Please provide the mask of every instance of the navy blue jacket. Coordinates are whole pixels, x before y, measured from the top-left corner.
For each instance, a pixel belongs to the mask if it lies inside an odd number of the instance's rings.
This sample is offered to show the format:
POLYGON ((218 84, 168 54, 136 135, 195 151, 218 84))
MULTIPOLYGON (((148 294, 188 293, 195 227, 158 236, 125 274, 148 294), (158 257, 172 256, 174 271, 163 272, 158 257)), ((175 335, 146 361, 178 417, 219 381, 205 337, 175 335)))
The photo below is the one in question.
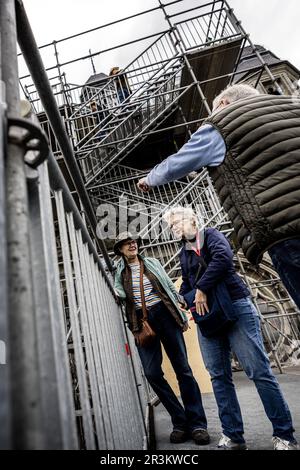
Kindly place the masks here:
POLYGON ((199 272, 199 265, 200 259, 194 250, 186 250, 184 245, 179 255, 180 259, 182 274, 182 283, 179 294, 184 295, 196 288, 206 293, 215 286, 219 281, 224 281, 227 287, 231 299, 235 300, 246 297, 250 295, 249 291, 241 278, 237 274, 233 262, 233 253, 229 243, 225 236, 217 230, 212 228, 206 228, 204 235, 204 244, 200 252, 207 266, 206 270, 203 266, 199 272), (198 281, 195 280, 198 272, 198 281))

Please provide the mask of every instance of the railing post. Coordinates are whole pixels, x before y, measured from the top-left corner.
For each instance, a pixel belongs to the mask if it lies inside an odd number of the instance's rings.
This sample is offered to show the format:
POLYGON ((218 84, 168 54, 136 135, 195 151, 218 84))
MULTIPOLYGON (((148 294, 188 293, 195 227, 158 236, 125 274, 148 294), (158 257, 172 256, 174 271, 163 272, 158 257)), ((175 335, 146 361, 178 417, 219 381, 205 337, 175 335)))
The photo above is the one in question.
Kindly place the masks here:
MULTIPOLYGON (((20 131, 14 130, 14 142, 8 142, 5 175, 6 186, 8 286, 9 336, 9 349, 10 353, 8 358, 11 377, 11 399, 13 404, 12 411, 12 447, 19 449, 36 449, 42 447, 42 439, 40 421, 40 397, 37 352, 37 342, 35 316, 33 301, 32 274, 31 269, 28 218, 28 205, 27 186, 24 159, 25 150, 19 145, 20 131)), ((2 61, 2 78, 6 85, 6 98, 9 116, 20 117, 20 105, 18 75, 15 6, 14 0, 8 0, 0 2, 2 61)))
MULTIPOLYGON (((11 409, 9 385, 9 364, 7 360, 8 350, 8 321, 7 298, 7 270, 6 247, 6 225, 5 202, 4 148, 5 137, 4 132, 5 118, 4 85, 0 78, 0 297, 1 301, 0 310, 0 424, 0 449, 7 449, 11 448, 10 419, 11 409)), ((0 71, 1 69, 1 47, 0 49, 0 71)), ((1 43, 1 34, 0 36, 0 45, 1 43)))
POLYGON ((67 92, 66 93, 65 85, 63 79, 63 74, 61 70, 61 66, 60 65, 58 56, 59 56, 58 50, 57 43, 56 41, 53 41, 54 53, 56 60, 56 65, 57 67, 59 80, 61 88, 65 103, 64 104, 68 109, 70 106, 70 104, 67 92))

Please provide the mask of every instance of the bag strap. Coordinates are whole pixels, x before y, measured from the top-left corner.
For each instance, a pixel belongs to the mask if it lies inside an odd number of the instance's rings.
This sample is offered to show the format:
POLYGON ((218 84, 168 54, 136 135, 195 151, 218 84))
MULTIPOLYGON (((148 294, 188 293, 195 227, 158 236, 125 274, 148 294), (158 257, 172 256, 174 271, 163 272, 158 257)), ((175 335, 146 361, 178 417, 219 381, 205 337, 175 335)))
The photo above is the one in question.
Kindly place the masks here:
POLYGON ((143 319, 143 320, 147 320, 147 312, 145 299, 144 290, 143 280, 144 270, 144 264, 141 260, 140 263, 140 292, 142 305, 143 319))
POLYGON ((203 257, 204 256, 200 256, 199 263, 199 265, 197 273, 195 279, 195 284, 198 280, 198 278, 200 273, 203 267, 206 271, 207 267, 207 265, 203 257))
MULTIPOLYGON (((197 272, 195 279, 195 282, 199 281, 198 280, 198 278, 202 268, 207 269, 207 265, 202 254, 199 255, 199 264, 197 272)), ((195 251, 196 250, 190 251, 191 250, 186 250, 187 256, 186 255, 186 260, 187 272, 189 272, 191 267, 191 258, 189 255, 189 253, 194 253, 195 251)), ((205 229, 204 228, 204 237, 206 233, 205 229)))

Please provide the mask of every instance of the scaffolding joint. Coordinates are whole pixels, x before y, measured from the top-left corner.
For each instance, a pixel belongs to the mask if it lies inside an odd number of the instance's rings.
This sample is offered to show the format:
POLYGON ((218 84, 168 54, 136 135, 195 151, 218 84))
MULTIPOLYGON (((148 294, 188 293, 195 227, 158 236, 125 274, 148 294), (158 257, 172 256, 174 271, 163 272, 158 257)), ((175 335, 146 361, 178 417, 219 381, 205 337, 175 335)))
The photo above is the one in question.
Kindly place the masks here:
POLYGON ((30 120, 28 119, 11 116, 8 116, 8 142, 22 148, 24 151, 24 160, 27 165, 34 169, 35 169, 48 158, 49 150, 47 135, 42 131, 40 127, 30 120), (34 152, 34 154, 29 157, 27 154, 29 152, 34 152))

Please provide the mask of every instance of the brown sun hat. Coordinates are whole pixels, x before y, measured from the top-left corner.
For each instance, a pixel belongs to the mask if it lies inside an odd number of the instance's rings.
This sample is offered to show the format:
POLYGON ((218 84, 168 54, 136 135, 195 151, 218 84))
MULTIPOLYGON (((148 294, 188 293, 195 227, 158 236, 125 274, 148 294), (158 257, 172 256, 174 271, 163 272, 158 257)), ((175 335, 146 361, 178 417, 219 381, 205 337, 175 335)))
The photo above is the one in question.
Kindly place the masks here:
POLYGON ((123 232, 122 232, 117 236, 113 249, 115 254, 120 256, 121 254, 119 249, 121 245, 127 241, 132 240, 136 241, 139 247, 141 240, 139 237, 133 237, 131 233, 127 231, 123 232))

